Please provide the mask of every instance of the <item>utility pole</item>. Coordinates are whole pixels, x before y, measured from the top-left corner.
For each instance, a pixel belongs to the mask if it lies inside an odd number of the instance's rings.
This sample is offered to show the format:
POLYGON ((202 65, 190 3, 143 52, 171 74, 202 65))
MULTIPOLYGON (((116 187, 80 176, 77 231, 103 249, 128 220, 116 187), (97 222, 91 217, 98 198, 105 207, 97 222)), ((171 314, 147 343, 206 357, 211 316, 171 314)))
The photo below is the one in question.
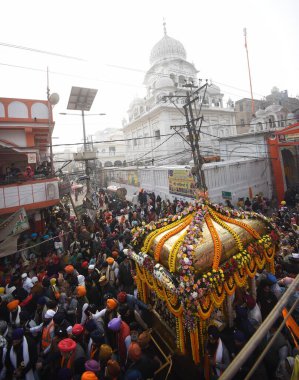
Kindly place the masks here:
MULTIPOLYGON (((186 124, 184 125, 171 126, 171 128, 175 130, 189 145, 191 147, 194 166, 192 169, 192 174, 196 180, 196 185, 197 189, 199 189, 202 196, 206 196, 207 190, 204 173, 202 167, 204 163, 204 159, 200 152, 200 148, 199 146, 201 126, 203 120, 203 116, 200 116, 201 111, 203 102, 205 98, 206 92, 208 86, 208 82, 206 79, 206 83, 198 88, 192 93, 192 88, 196 88, 192 83, 186 83, 183 87, 191 89, 191 91, 187 90, 186 96, 166 96, 163 98, 169 98, 169 99, 178 97, 187 99, 185 105, 183 106, 184 110, 184 115, 186 120, 186 124), (186 128, 188 132, 189 141, 181 134, 181 130, 186 128), (200 102, 200 106, 198 110, 196 108, 196 103, 199 102, 199 93, 203 91, 203 95, 200 102)), ((175 106, 177 105, 173 103, 175 106)))
POLYGON ((247 39, 247 31, 245 27, 243 30, 245 42, 245 46, 247 58, 248 71, 249 77, 250 88, 251 96, 251 105, 252 115, 254 115, 255 111, 254 99, 253 96, 252 83, 250 67, 249 58, 248 50, 247 39))
MULTIPOLYGON (((88 162, 88 161, 85 156, 85 165, 86 183, 87 188, 86 192, 87 196, 90 192, 90 176, 89 178, 90 172, 88 162)), ((84 110, 81 110, 82 120, 83 129, 84 147, 84 155, 86 154, 87 150, 87 143, 86 134, 85 123, 85 119, 84 110)))
POLYGON ((51 175, 52 177, 54 170, 53 159, 53 155, 52 136, 52 128, 53 123, 52 122, 53 118, 52 114, 52 110, 50 102, 50 97, 49 78, 49 71, 47 66, 47 96, 48 114, 48 119, 50 138, 50 159, 51 175))

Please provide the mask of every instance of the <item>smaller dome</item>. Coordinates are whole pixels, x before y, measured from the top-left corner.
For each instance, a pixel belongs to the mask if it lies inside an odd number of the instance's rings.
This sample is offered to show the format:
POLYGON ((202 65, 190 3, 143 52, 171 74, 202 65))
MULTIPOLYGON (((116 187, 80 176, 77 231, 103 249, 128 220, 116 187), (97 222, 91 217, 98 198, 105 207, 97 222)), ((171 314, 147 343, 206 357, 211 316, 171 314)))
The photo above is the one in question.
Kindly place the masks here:
POLYGON ((155 83, 155 89, 159 89, 167 87, 174 87, 174 83, 172 79, 169 77, 161 77, 160 79, 159 77, 155 83))
POLYGON ((265 110, 261 109, 259 109, 255 112, 255 116, 257 117, 261 117, 265 114, 265 110))
POLYGON ((280 105, 276 104, 273 104, 269 106, 266 109, 266 110, 268 113, 271 112, 275 113, 281 111, 282 108, 284 108, 280 105))
POLYGON ((134 106, 139 105, 143 105, 144 103, 144 99, 137 97, 135 97, 131 103, 130 102, 129 109, 132 109, 134 106))
POLYGON ((214 84, 213 84, 207 88, 207 92, 212 95, 215 95, 220 94, 220 87, 219 87, 214 84))

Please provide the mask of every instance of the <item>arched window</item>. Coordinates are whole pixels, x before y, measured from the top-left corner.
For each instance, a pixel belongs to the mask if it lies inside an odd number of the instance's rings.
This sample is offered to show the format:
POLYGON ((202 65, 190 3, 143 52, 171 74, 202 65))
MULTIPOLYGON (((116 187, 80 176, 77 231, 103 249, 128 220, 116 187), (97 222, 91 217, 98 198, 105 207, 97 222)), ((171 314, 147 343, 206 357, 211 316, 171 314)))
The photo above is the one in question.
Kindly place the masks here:
POLYGON ((28 111, 27 106, 23 103, 19 101, 14 101, 10 103, 8 107, 8 117, 13 118, 28 118, 28 111))
POLYGON ((181 86, 185 84, 185 78, 186 80, 185 76, 181 75, 179 77, 179 85, 181 86))
POLYGON ((171 72, 170 77, 173 81, 175 85, 176 82, 177 84, 176 76, 172 73, 171 72))
POLYGON ((48 119, 48 107, 43 103, 34 103, 31 108, 31 116, 32 118, 41 119, 48 119))
POLYGON ((5 115, 5 111, 4 106, 1 102, 0 104, 0 117, 3 117, 4 119, 5 115))
POLYGON ((262 131, 263 129, 263 125, 260 121, 259 123, 257 123, 256 131, 259 132, 257 131, 262 131))

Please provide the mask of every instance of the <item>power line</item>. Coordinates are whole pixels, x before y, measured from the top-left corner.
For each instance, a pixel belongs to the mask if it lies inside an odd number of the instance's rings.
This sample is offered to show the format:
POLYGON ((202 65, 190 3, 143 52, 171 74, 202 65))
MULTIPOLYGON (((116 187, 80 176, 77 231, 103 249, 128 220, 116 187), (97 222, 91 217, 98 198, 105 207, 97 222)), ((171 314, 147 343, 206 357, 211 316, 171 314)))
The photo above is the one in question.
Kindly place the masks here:
MULTIPOLYGON (((105 140, 89 142, 86 142, 87 145, 96 144, 106 144, 104 143, 110 144, 116 142, 124 142, 136 140, 156 139, 156 136, 143 136, 139 137, 135 137, 123 139, 105 140)), ((231 141, 237 142, 243 144, 260 145, 264 146, 268 144, 265 143, 254 143, 246 142, 236 139, 232 139, 231 136, 226 136, 231 141)), ((78 142, 74 143, 69 143, 53 144, 52 147, 70 146, 74 146, 83 145, 83 142, 78 142)), ((216 126, 221 127, 234 126, 238 126, 235 124, 213 124, 211 125, 206 125, 203 127, 209 127, 216 126)), ((219 136, 211 134, 210 133, 201 131, 201 133, 209 136, 214 138, 218 140, 221 139, 219 136)), ((30 149, 37 148, 35 144, 34 146, 20 146, 14 147, 20 149, 30 149)), ((170 133, 166 134, 161 134, 160 137, 171 137, 175 135, 175 133, 170 133)), ((46 144, 40 144, 38 147, 50 147, 50 145, 46 144)), ((291 118, 289 119, 280 120, 282 121, 298 120, 295 118, 291 118)), ((263 132, 275 132, 276 130, 271 131, 269 130, 263 132)), ((267 124, 267 122, 261 122, 260 124, 267 124)), ((249 125, 256 125, 256 123, 253 123, 249 125)), ((7 147, 8 150, 11 147, 7 147)), ((240 136, 239 134, 235 136, 240 136)), ((283 144, 286 145, 288 144, 283 144)))
MULTIPOLYGON (((32 52, 65 58, 84 62, 88 62, 88 60, 81 57, 77 57, 49 51, 18 45, 1 42, 0 41, 0 45, 6 47, 18 49, 25 50, 32 52)), ((105 65, 108 67, 124 70, 147 74, 147 73, 156 75, 159 77, 168 76, 163 73, 155 71, 150 69, 146 70, 142 69, 134 68, 118 65, 106 63, 105 65)), ((211 82, 219 84, 226 87, 235 89, 242 92, 249 93, 249 91, 217 81, 213 81, 211 82)), ((45 72, 45 70, 39 69, 35 69, 31 67, 27 67, 8 64, 0 63, 2 65, 4 65, 19 68, 32 70, 41 71, 45 72)), ((169 71, 176 73, 183 74, 182 71, 174 68, 169 71)), ((56 74, 61 75, 70 76, 70 74, 64 73, 52 72, 52 74, 56 74)), ((117 82, 109 82, 112 83, 119 84, 129 86, 133 84, 128 84, 117 82)), ((109 83, 108 81, 92 78, 88 78, 100 81, 109 83)), ((255 94, 264 97, 266 96, 255 92, 255 94)), ((227 92, 227 93, 236 96, 240 96, 235 94, 227 92)), ((144 87, 142 86, 133 85, 133 86, 138 87, 144 87)))
MULTIPOLYGON (((106 80, 93 77, 89 77, 78 75, 68 73, 64 73, 53 71, 51 71, 51 74, 64 76, 67 77, 79 78, 82 79, 91 80, 103 83, 119 85, 130 87, 137 87, 141 88, 145 87, 141 85, 137 85, 130 83, 126 83, 106 80)), ((0 62, 0 65, 5 66, 17 68, 34 71, 46 73, 46 69, 34 68, 35 67, 17 65, 6 63, 0 62)))
MULTIPOLYGON (((13 48, 26 50, 28 51, 40 53, 64 58, 77 60, 80 61, 87 62, 87 60, 79 57, 75 57, 57 53, 53 52, 46 51, 38 49, 5 43, 0 43, 0 45, 13 48)), ((118 69, 131 71, 141 73, 147 74, 147 73, 156 75, 158 77, 162 77, 169 76, 151 69, 147 70, 128 67, 112 64, 105 64, 105 66, 118 69)), ((215 83, 247 93, 248 93, 248 90, 241 89, 230 85, 224 84, 216 81, 212 81, 215 83)), ((3 64, 5 65, 20 68, 33 70, 40 71, 45 71, 40 69, 34 69, 30 67, 19 66, 15 65, 7 64, 3 64)), ((173 67, 170 71, 173 73, 183 74, 182 71, 174 68, 173 67)), ((70 76, 70 74, 64 73, 52 72, 52 74, 56 74, 61 75, 70 76)), ((258 95, 264 97, 266 96, 256 93, 258 95)), ((238 95, 230 93, 231 95, 238 96, 238 95)), ((105 82, 105 80, 99 80, 105 82)), ((123 85, 129 85, 128 83, 123 85)), ((96 79, 94 78, 88 78, 91 79, 96 79)), ((137 87, 142 87, 141 85, 137 87)))
POLYGON ((0 45, 3 46, 17 49, 26 50, 32 52, 38 53, 55 56, 63 58, 81 61, 86 61, 85 59, 81 58, 58 53, 46 51, 44 50, 27 47, 19 45, 10 44, 8 43, 0 42, 0 45))

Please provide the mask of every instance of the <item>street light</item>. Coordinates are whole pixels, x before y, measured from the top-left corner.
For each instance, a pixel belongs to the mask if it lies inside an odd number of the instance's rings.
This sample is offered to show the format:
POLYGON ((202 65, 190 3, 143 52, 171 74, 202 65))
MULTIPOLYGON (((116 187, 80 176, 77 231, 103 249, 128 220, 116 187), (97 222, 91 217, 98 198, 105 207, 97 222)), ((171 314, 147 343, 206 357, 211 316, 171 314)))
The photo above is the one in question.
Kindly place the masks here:
POLYGON ((53 173, 53 154, 52 139, 52 135, 54 127, 53 116, 53 111, 52 113, 53 108, 59 101, 59 94, 55 93, 50 94, 49 79, 49 70, 47 66, 47 96, 48 116, 48 124, 50 136, 50 156, 51 174, 52 177, 53 173))
MULTIPOLYGON (((86 141, 85 120, 85 116, 84 111, 89 111, 92 105, 98 90, 94 89, 79 87, 74 87, 73 85, 70 95, 67 107, 68 110, 80 110, 81 112, 83 128, 84 146, 84 151, 85 171, 86 175, 89 175, 88 165, 88 161, 85 156, 86 148, 86 141)), ((86 184, 87 186, 87 195, 90 191, 90 182, 88 176, 87 178, 86 184)), ((69 115, 66 113, 60 113, 62 114, 69 115)))

